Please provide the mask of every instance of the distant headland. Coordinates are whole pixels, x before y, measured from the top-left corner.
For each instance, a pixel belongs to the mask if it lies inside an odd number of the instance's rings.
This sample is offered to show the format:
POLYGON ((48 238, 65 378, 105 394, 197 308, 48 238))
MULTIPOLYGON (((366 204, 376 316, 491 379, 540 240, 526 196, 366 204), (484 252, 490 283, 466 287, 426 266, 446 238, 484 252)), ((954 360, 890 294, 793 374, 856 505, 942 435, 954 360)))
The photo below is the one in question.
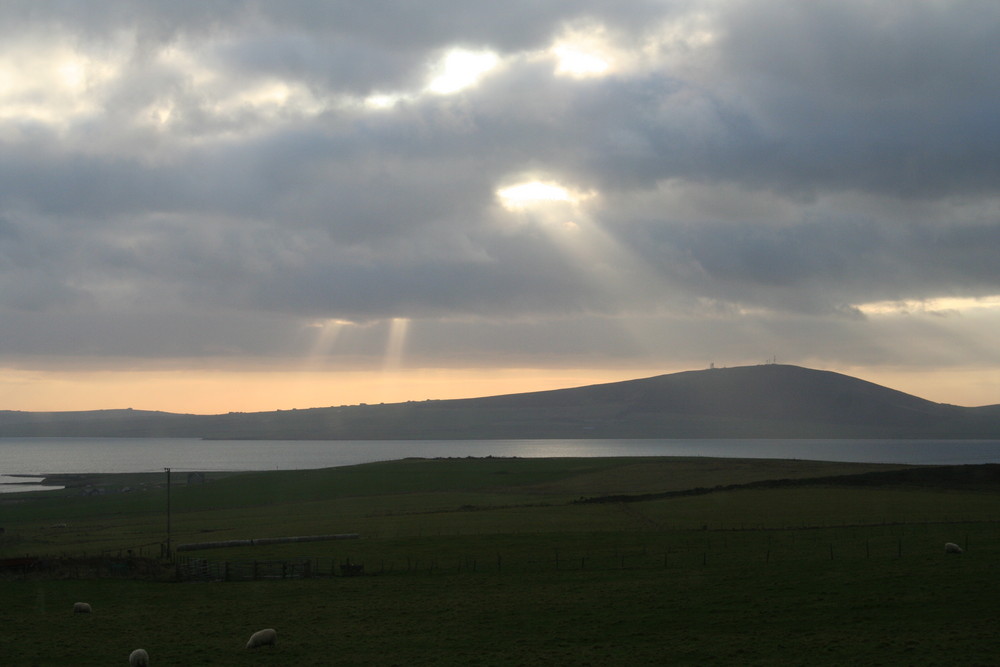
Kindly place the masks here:
POLYGON ((0 411, 0 437, 193 437, 209 439, 319 439, 342 440, 395 439, 631 438, 895 438, 1000 439, 1000 406, 966 407, 937 403, 846 375, 789 365, 768 364, 681 372, 640 379, 555 390, 475 398, 210 415, 196 415, 126 409, 71 412, 0 411))

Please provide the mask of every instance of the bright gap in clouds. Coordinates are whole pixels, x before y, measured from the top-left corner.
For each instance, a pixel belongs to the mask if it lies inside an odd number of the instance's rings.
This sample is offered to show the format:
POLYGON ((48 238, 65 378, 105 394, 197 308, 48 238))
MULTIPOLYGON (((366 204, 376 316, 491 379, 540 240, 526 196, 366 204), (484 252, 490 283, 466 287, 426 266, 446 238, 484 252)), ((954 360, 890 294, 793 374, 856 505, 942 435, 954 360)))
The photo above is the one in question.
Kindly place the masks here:
POLYGON ((504 207, 510 209, 523 208, 537 203, 552 202, 563 202, 574 203, 579 200, 579 196, 574 196, 567 188, 551 182, 532 181, 518 184, 499 189, 496 193, 504 207))
POLYGON ((36 43, 29 39, 9 40, 0 56, 0 119, 30 120, 52 125, 61 125, 75 117, 96 113, 100 108, 95 93, 116 76, 119 68, 116 63, 104 57, 80 52, 68 45, 56 44, 47 49, 38 49, 36 43))
POLYGON ((499 57, 495 53, 487 51, 472 51, 461 49, 455 49, 448 52, 432 70, 432 78, 427 87, 428 91, 440 94, 450 94, 475 85, 484 74, 494 68, 499 62, 499 57))
POLYGON ((380 93, 368 96, 361 102, 365 108, 379 111, 391 109, 401 100, 404 99, 404 96, 380 93))
POLYGON ((613 60, 611 54, 614 50, 608 38, 607 32, 603 25, 595 24, 586 24, 567 28, 548 51, 556 60, 556 74, 580 78, 602 76, 610 72, 613 60))
POLYGON ((944 315, 950 313, 960 313, 975 310, 1000 310, 1000 294, 986 297, 954 297, 934 298, 922 300, 907 300, 874 302, 858 306, 859 310, 867 315, 906 314, 916 313, 944 315))
POLYGON ((571 45, 560 45, 551 49, 558 61, 556 73, 579 77, 599 76, 605 74, 610 69, 610 63, 600 56, 579 49, 571 45))

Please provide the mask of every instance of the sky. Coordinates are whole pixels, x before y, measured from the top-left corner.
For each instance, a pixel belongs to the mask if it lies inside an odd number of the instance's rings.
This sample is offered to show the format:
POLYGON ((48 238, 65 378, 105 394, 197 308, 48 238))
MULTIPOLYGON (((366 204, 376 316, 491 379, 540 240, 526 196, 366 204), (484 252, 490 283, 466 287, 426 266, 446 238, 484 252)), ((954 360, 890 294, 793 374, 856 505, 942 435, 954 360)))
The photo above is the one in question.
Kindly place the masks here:
POLYGON ((1000 2, 981 0, 513 0, 501 3, 460 0, 162 0, 4 0, 0 10, 0 410, 68 410, 130 407, 202 414, 491 395, 774 361, 841 372, 941 402, 972 406, 1000 403, 1000 35, 1000 2))

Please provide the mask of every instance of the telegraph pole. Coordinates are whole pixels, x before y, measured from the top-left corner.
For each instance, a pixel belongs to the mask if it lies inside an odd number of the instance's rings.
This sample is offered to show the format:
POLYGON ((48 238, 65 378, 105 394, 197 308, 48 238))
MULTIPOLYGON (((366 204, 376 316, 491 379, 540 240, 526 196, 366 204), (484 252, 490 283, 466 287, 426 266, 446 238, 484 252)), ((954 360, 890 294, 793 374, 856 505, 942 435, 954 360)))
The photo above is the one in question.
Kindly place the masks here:
POLYGON ((168 559, 172 559, 171 542, 171 476, 170 478, 171 469, 167 467, 164 469, 166 473, 167 503, 167 531, 166 552, 168 559))

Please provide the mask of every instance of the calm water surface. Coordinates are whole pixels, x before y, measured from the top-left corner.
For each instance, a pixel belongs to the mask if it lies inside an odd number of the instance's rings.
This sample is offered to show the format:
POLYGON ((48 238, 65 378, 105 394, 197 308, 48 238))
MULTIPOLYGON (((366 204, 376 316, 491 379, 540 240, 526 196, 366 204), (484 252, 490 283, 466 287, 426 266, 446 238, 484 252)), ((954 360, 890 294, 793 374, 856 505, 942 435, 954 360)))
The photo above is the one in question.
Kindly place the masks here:
POLYGON ((700 439, 580 440, 362 441, 208 440, 168 438, 0 438, 0 492, 42 488, 23 484, 12 487, 10 482, 30 480, 8 476, 62 473, 129 472, 158 472, 169 466, 174 471, 270 470, 311 469, 414 457, 516 456, 521 457, 687 456, 798 459, 832 461, 931 464, 1000 463, 1000 440, 838 440, 700 439))

